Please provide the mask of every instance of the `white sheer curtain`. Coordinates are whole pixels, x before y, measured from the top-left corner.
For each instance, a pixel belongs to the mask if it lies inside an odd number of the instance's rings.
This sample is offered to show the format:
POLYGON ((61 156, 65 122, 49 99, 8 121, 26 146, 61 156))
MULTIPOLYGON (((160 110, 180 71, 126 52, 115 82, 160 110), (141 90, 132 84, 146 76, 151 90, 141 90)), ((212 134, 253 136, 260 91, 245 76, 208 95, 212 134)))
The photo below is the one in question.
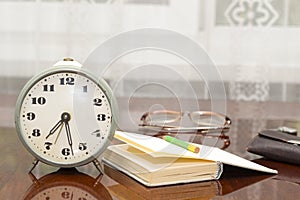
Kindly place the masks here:
POLYGON ((69 56, 74 58, 80 62, 84 61, 92 50, 97 47, 100 43, 116 34, 133 29, 149 27, 164 28, 174 30, 188 35, 197 36, 199 31, 200 23, 199 13, 200 3, 196 0, 189 1, 188 3, 175 0, 138 1, 130 0, 126 1, 94 0, 59 0, 55 1, 47 0, 22 0, 18 1, 0 1, 0 33, 3 37, 0 37, 0 58, 1 68, 0 75, 2 84, 1 93, 18 93, 18 92, 26 80, 42 70, 53 65, 56 61, 69 56), (183 11, 182 7, 186 7, 183 11))
POLYGON ((300 14, 295 11, 300 9, 299 1, 289 0, 215 0, 208 3, 214 14, 209 15, 208 20, 214 18, 209 28, 208 26, 209 43, 208 47, 209 51, 222 71, 225 80, 229 80, 229 97, 234 100, 257 101, 299 101, 298 89, 299 81, 296 74, 300 73, 300 42, 297 38, 300 33, 300 14))
MULTIPOLYGON (((123 31, 147 27, 165 28, 187 35, 204 47, 215 62, 224 80, 229 98, 237 100, 256 101, 300 101, 300 96, 298 91, 299 85, 300 46, 298 37, 300 33, 300 16, 299 12, 300 4, 297 0, 194 0, 189 1, 171 0, 142 1, 128 0, 121 1, 113 0, 59 0, 53 1, 45 0, 0 1, 0 60, 1 68, 0 73, 1 93, 17 94, 28 78, 48 67, 63 57, 71 56, 81 62, 85 60, 91 51, 108 38, 123 31)), ((128 59, 126 64, 131 64, 132 60, 128 59)), ((200 97, 207 98, 204 94, 200 97)))

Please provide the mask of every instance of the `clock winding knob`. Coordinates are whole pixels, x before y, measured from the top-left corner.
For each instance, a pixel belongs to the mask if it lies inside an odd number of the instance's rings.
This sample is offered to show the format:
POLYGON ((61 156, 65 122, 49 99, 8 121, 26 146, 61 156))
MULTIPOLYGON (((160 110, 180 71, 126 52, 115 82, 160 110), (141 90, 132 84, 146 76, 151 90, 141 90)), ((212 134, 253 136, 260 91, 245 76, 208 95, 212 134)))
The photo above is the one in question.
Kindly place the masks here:
POLYGON ((74 59, 72 58, 64 58, 63 61, 74 61, 74 59))

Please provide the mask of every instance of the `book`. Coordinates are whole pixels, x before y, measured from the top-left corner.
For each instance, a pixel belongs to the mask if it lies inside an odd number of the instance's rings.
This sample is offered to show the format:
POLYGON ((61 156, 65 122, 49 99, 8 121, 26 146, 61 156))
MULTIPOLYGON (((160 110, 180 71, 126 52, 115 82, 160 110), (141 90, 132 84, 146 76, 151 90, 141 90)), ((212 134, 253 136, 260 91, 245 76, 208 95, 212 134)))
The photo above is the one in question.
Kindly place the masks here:
POLYGON ((182 183, 188 183, 208 180, 217 179, 219 178, 222 172, 222 167, 221 163, 201 159, 166 157, 154 157, 127 144, 122 144, 118 145, 114 145, 107 148, 103 155, 102 159, 106 164, 111 166, 137 180, 141 183, 147 186, 158 186, 175 184, 182 183))
POLYGON ((104 162, 122 172, 135 179, 146 186, 156 186, 167 185, 200 181, 218 179, 222 173, 222 163, 244 168, 270 173, 277 173, 277 171, 263 166, 217 148, 196 144, 200 149, 199 153, 194 153, 164 140, 156 137, 132 133, 117 131, 114 137, 126 143, 127 144, 116 145, 110 146, 104 153, 102 158, 104 162))
POLYGON ((107 187, 107 188, 112 195, 118 199, 138 199, 155 200, 184 199, 210 199, 221 194, 222 189, 220 184, 218 180, 206 181, 192 183, 186 184, 180 184, 172 185, 161 187, 147 187, 141 184, 135 180, 131 178, 125 174, 108 165, 104 164, 104 173, 119 184, 113 184, 107 187))

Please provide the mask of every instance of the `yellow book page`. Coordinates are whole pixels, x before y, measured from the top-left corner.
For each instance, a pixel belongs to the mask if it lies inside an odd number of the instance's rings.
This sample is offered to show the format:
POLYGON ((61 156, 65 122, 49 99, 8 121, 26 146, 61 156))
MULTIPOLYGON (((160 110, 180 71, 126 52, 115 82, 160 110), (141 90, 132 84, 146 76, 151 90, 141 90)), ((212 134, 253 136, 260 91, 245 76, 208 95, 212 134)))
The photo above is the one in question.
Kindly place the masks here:
POLYGON ((118 167, 116 168, 122 168, 131 173, 145 180, 157 179, 156 181, 160 180, 165 177, 167 181, 168 179, 177 180, 177 175, 179 179, 185 176, 187 181, 193 177, 188 178, 186 177, 193 176, 197 176, 209 174, 217 174, 219 167, 216 162, 204 160, 196 159, 181 158, 169 157, 153 157, 148 154, 133 147, 127 144, 120 144, 116 145, 109 146, 104 155, 105 160, 115 164, 113 165, 118 167))
POLYGON ((126 132, 116 131, 114 137, 150 155, 154 157, 165 157, 188 158, 201 159, 198 154, 200 153, 194 153, 178 146, 170 143, 162 139, 155 137, 139 134, 130 133, 126 132))
POLYGON ((155 158, 144 152, 131 146, 127 145, 123 144, 125 145, 117 145, 117 147, 123 149, 123 151, 126 151, 132 154, 136 155, 140 157, 143 157, 143 159, 151 161, 151 163, 156 164, 171 164, 174 166, 185 166, 185 167, 189 165, 194 166, 195 164, 204 163, 214 163, 216 162, 207 160, 199 159, 195 159, 179 157, 155 157, 155 158))

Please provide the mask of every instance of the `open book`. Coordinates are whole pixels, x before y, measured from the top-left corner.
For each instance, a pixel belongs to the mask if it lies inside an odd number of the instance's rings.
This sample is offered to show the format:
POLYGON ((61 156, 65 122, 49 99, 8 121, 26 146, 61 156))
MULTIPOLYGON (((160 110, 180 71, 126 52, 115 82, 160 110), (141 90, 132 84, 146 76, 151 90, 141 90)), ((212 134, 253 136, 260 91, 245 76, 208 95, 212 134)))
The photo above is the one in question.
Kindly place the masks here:
POLYGON ((200 149, 200 153, 194 153, 159 138, 138 134, 117 131, 114 137, 128 144, 124 144, 111 146, 103 153, 103 161, 111 166, 116 168, 147 186, 153 186, 174 184, 207 180, 218 179, 222 172, 222 163, 269 173, 277 173, 277 171, 263 166, 247 160, 217 148, 196 144, 200 149))
POLYGON ((196 159, 183 158, 165 157, 154 157, 127 144, 117 145, 111 146, 104 152, 103 157, 103 162, 123 172, 133 178, 137 180, 147 186, 154 186, 175 184, 180 183, 184 183, 208 180, 214 179, 218 179, 222 171, 222 167, 221 163, 204 160, 196 159))

